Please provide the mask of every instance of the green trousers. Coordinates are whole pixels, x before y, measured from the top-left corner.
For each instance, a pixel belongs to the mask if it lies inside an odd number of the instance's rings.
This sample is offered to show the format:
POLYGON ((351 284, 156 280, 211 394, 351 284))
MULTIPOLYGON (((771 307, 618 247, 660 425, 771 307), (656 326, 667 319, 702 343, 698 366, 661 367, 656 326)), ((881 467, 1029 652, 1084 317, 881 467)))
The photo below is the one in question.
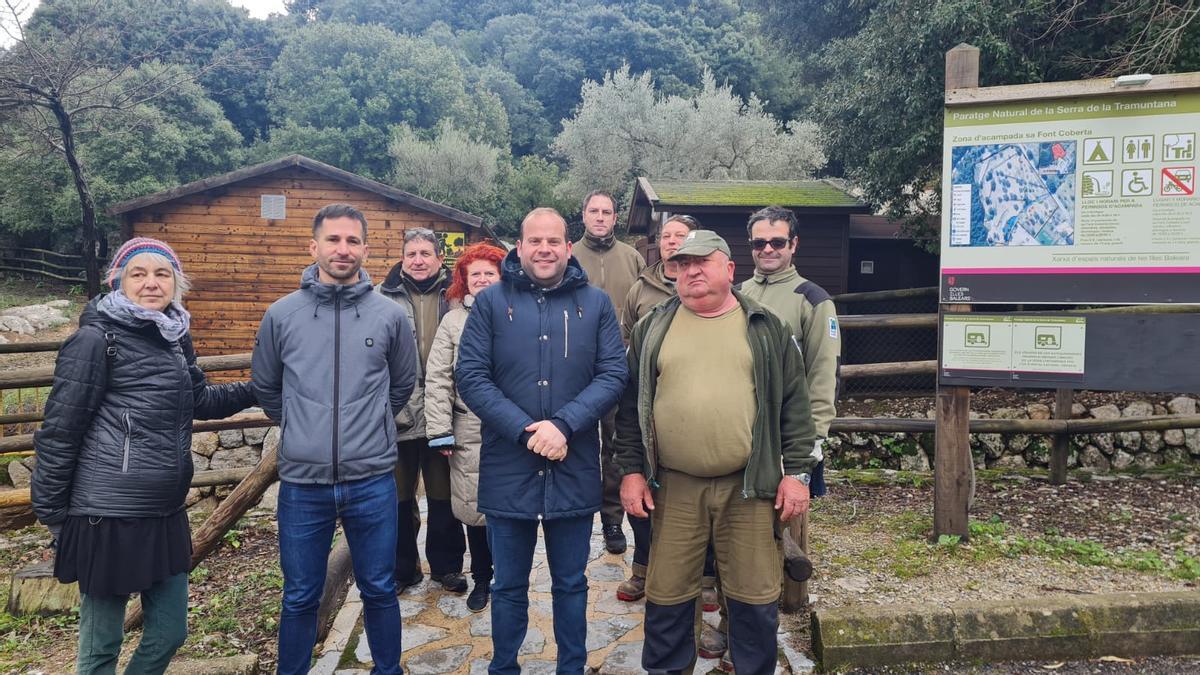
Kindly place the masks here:
MULTIPOLYGON (((187 635, 188 599, 188 573, 183 573, 166 578, 140 594, 144 615, 144 626, 142 638, 124 672, 128 675, 160 674, 165 671, 174 653, 184 644, 187 635)), ((110 596, 83 594, 80 608, 79 649, 75 670, 82 675, 115 673, 123 639, 123 627, 125 611, 129 596, 122 595, 110 596)))

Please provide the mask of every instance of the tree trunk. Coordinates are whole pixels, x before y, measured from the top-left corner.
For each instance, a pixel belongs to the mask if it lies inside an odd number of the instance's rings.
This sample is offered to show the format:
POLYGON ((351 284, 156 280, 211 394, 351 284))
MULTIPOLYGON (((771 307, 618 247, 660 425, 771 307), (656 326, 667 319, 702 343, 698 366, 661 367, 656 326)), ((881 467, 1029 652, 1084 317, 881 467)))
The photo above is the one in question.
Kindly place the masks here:
POLYGON ((95 207, 95 202, 86 175, 78 157, 73 134, 73 124, 70 116, 63 107, 60 101, 55 101, 52 107, 62 135, 62 151, 69 166, 80 202, 82 218, 82 228, 81 233, 83 262, 86 276, 86 291, 89 299, 101 293, 99 265, 96 253, 97 233, 95 207))

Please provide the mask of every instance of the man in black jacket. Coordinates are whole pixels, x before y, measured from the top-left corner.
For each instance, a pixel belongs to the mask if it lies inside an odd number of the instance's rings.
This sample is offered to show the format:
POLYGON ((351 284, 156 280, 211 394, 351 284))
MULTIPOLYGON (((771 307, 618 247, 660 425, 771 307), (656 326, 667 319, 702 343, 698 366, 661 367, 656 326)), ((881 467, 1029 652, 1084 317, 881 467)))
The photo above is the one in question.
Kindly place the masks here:
POLYGON ((449 309, 445 294, 451 279, 444 263, 443 241, 429 228, 405 229, 401 261, 394 266, 377 290, 402 308, 414 329, 419 359, 417 388, 398 418, 400 429, 396 470, 399 515, 396 557, 396 581, 398 593, 423 580, 417 546, 420 518, 416 502, 418 479, 423 478, 428 510, 428 527, 425 549, 432 579, 448 591, 462 593, 468 588, 462 572, 466 543, 462 523, 454 516, 451 505, 449 458, 429 446, 424 415, 424 374, 429 353, 440 321, 449 309))

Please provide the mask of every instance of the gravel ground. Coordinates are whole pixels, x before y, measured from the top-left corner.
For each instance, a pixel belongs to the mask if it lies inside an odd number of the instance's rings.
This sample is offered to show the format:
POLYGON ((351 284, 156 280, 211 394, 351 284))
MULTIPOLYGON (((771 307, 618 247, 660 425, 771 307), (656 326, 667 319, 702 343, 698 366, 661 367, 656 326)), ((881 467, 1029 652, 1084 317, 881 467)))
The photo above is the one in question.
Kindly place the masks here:
POLYGON ((1063 486, 1051 486, 1045 479, 1016 476, 979 482, 971 515, 973 521, 1002 523, 1005 532, 995 545, 930 546, 924 542, 931 535, 932 493, 931 480, 920 487, 902 486, 909 476, 893 474, 894 483, 886 485, 838 484, 814 506, 812 534, 816 577, 811 586, 818 607, 863 603, 910 603, 945 604, 968 599, 1010 599, 1056 593, 1108 593, 1128 590, 1160 591, 1196 588, 1197 581, 1172 578, 1161 573, 1083 564, 1077 554, 1007 557, 994 550, 1018 538, 1068 540, 1098 544, 1111 553, 1130 556, 1154 554, 1161 560, 1174 561, 1176 555, 1200 557, 1200 485, 1193 476, 1169 479, 1123 477, 1085 483, 1072 480, 1063 486))
MULTIPOLYGON (((1010 475, 979 481, 970 517, 980 529, 970 544, 931 544, 932 490, 930 476, 881 471, 875 472, 833 472, 830 495, 816 501, 812 517, 812 544, 815 570, 811 588, 813 610, 864 603, 944 605, 967 600, 999 600, 1058 595, 1143 591, 1197 590, 1199 569, 1186 567, 1179 561, 1200 558, 1200 483, 1195 476, 1120 476, 1053 487, 1043 476, 1010 475), (1045 552, 1013 554, 1018 542, 1048 542, 1045 552)), ((1200 673, 1200 656, 1127 660, 1114 657, 1080 662, 1035 661, 997 664, 942 664, 921 668, 875 668, 854 673, 1200 673)), ((808 641, 809 612, 804 612, 784 618, 799 647, 811 653, 808 641)))

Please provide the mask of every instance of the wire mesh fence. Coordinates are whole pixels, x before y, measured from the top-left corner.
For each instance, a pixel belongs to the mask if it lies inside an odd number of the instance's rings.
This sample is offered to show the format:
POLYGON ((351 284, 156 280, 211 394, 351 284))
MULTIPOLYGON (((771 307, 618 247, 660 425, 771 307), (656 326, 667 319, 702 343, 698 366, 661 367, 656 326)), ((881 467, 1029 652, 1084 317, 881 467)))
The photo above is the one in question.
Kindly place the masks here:
MULTIPOLYGON (((937 329, 933 325, 917 327, 857 327, 843 329, 842 364, 864 364, 932 360, 937 358, 937 329)), ((876 396, 914 396, 933 395, 937 378, 932 374, 904 374, 842 380, 841 397, 876 396)), ((938 312, 937 296, 931 293, 919 296, 845 301, 840 299, 837 303, 839 316, 856 315, 883 315, 932 314, 938 312)))
MULTIPOLYGON (((50 387, 29 387, 0 390, 0 419, 11 417, 34 416, 40 416, 44 411, 44 405, 50 391, 50 387)), ((41 424, 37 421, 22 421, 4 424, 0 424, 0 437, 29 434, 34 432, 41 424)))

